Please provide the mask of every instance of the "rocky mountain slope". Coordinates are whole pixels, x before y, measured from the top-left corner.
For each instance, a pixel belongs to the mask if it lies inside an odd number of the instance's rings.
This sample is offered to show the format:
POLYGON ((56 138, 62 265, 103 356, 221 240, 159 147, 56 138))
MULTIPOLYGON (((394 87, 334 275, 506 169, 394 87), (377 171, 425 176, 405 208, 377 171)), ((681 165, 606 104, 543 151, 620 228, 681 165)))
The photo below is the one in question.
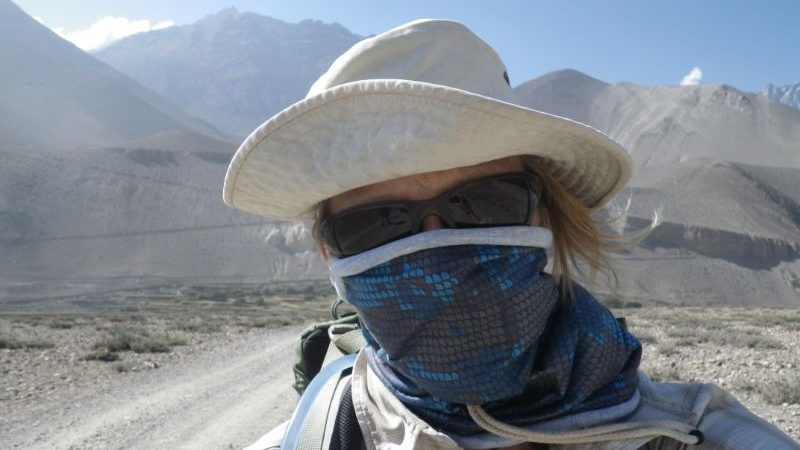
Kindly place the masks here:
POLYGON ((592 119, 592 102, 597 97, 610 85, 573 69, 566 69, 560 71, 552 72, 528 81, 514 88, 517 95, 523 105, 548 112, 557 116, 567 117, 582 123, 589 123, 592 119))
POLYGON ((800 190, 800 168, 758 166, 705 159, 694 159, 657 169, 641 169, 640 181, 631 190, 637 201, 631 212, 641 215, 650 209, 661 208, 664 219, 687 225, 782 242, 800 249, 800 199, 796 195, 800 190))
POLYGON ((221 193, 225 171, 236 144, 228 141, 213 128, 53 34, 6 0, 0 0, 0 25, 5 33, 0 45, 0 90, 0 255, 0 301, 51 297, 161 283, 164 279, 257 280, 321 276, 322 266, 304 226, 278 225, 231 210, 222 204, 221 193))
POLYGON ((4 30, 0 43, 0 120, 0 146, 4 148, 24 146, 55 146, 66 148, 90 145, 114 145, 160 133, 177 132, 215 139, 223 139, 222 135, 210 125, 189 115, 163 98, 67 42, 26 14, 9 0, 0 0, 0 29, 4 30))
POLYGON ((618 199, 623 205, 629 196, 632 204, 623 221, 629 230, 646 226, 655 211, 663 223, 639 246, 620 258, 621 296, 680 304, 726 303, 731 305, 766 304, 777 306, 800 306, 800 123, 800 112, 760 95, 749 94, 724 85, 642 87, 626 83, 611 85, 571 69, 547 74, 515 88, 524 105, 581 121, 609 134, 629 150, 637 166, 633 183, 618 199))
POLYGON ((800 83, 778 86, 770 84, 762 91, 762 94, 776 101, 798 110, 800 110, 800 83))
POLYGON ((99 52, 95 56, 154 90, 193 115, 204 119, 242 140, 265 119, 304 96, 312 82, 323 73, 335 58, 361 38, 339 25, 307 20, 294 24, 249 12, 239 12, 234 8, 228 8, 190 24, 132 36, 116 42, 99 52))
POLYGON ((638 167, 659 166, 701 157, 759 165, 800 167, 800 112, 775 102, 763 96, 743 92, 726 85, 670 86, 647 87, 624 83, 609 85, 573 71, 562 71, 549 74, 521 85, 515 89, 524 105, 581 121, 609 134, 629 150, 638 167))
POLYGON ((302 225, 276 224, 232 210, 222 203, 220 193, 229 155, 218 152, 119 148, 86 151, 79 155, 62 156, 55 151, 21 152, 5 151, 0 169, 0 290, 0 299, 39 298, 118 288, 131 285, 154 285, 172 279, 206 279, 212 281, 261 281, 286 278, 321 277, 324 265, 312 246, 308 230, 302 225))

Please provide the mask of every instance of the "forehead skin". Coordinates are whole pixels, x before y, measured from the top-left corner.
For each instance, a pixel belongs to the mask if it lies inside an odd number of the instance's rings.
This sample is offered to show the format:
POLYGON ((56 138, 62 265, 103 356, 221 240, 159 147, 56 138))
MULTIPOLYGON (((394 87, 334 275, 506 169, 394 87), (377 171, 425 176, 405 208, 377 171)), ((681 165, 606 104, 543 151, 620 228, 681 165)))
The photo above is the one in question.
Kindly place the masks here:
POLYGON ((491 175, 524 171, 524 166, 520 157, 514 156, 470 166, 456 168, 407 176, 373 184, 354 189, 330 198, 327 203, 327 213, 331 214, 362 205, 379 202, 408 200, 412 201, 428 199, 466 182, 491 175))

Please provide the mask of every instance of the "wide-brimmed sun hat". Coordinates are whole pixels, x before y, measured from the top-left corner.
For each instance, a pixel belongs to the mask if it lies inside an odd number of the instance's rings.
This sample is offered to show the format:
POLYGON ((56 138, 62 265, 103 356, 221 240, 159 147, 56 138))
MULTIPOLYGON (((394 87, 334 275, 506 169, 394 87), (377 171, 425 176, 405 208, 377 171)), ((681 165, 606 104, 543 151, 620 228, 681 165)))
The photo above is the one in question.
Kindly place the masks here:
POLYGON ((226 174, 223 196, 228 206, 274 219, 310 219, 316 203, 355 188, 408 175, 472 165, 514 155, 537 155, 541 168, 559 181, 566 189, 593 211, 601 207, 626 184, 632 174, 632 163, 624 149, 606 135, 580 123, 515 104, 505 66, 493 49, 459 22, 440 20, 417 20, 362 41, 350 48, 313 84, 306 97, 267 120, 249 135, 236 152, 226 174))

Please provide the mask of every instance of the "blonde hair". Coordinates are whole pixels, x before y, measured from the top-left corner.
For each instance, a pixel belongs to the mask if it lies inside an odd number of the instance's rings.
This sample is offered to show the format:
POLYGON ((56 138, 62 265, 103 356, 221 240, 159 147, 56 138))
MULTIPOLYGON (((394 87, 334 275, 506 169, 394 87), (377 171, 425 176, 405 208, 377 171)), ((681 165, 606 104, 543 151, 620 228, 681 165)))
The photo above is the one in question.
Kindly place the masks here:
POLYGON ((569 192, 551 175, 541 169, 535 158, 526 158, 522 159, 526 169, 536 175, 542 181, 542 191, 538 210, 541 218, 541 225, 553 231, 553 276, 561 286, 562 296, 567 297, 571 294, 571 286, 575 274, 592 282, 596 280, 598 274, 603 274, 610 285, 616 286, 617 280, 608 252, 622 249, 627 247, 626 243, 619 235, 607 233, 600 230, 600 225, 593 217, 590 209, 569 192))

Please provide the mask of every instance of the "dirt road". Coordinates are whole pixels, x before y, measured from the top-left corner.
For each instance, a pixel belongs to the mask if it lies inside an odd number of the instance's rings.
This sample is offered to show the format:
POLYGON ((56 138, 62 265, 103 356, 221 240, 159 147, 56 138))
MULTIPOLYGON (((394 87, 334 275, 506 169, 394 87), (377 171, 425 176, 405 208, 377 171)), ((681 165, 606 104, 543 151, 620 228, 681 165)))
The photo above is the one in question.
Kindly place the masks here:
POLYGON ((298 397, 291 387, 291 367, 293 346, 299 333, 299 328, 289 328, 238 337, 222 344, 214 351, 205 352, 183 361, 156 369, 116 377, 102 386, 86 387, 57 400, 46 400, 33 405, 6 404, 0 414, 0 449, 236 449, 248 445, 289 416, 298 397))
MULTIPOLYGON (((257 313, 244 309, 211 331, 181 332, 188 344, 174 348, 168 353, 123 354, 122 361, 132 364, 129 372, 116 373, 114 363, 81 360, 114 324, 111 317, 78 316, 66 323, 67 317, 0 316, 0 332, 32 340, 50 340, 57 343, 52 349, 0 349, 0 449, 239 449, 253 442, 290 415, 298 397, 291 388, 293 352, 302 325, 269 330, 239 322, 257 313)), ((642 368, 656 380, 686 382, 713 382, 731 391, 749 409, 800 440, 800 380, 797 376, 800 354, 800 312, 792 310, 721 308, 630 308, 623 311, 634 334, 644 342, 644 360, 642 368)), ((180 332, 183 315, 174 320, 153 314, 134 321, 134 315, 127 315, 126 326, 148 330, 155 335, 180 332)))

